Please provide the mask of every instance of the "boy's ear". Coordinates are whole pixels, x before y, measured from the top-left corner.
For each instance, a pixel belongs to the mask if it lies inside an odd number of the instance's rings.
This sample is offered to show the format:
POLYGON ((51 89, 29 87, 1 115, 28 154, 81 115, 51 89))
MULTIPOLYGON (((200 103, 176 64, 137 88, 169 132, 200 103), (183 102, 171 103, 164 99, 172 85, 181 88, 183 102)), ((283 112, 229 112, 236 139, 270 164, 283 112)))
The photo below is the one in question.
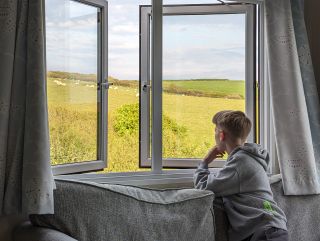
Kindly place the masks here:
POLYGON ((225 138, 225 134, 222 130, 219 134, 219 139, 220 141, 224 141, 225 138))

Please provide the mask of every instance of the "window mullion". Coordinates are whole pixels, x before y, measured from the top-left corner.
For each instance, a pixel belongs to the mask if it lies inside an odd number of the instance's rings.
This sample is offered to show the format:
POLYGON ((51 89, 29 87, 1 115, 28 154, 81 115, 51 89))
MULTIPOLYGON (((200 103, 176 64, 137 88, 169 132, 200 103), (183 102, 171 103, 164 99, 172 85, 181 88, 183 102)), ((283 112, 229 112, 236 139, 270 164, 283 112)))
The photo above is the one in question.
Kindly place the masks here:
POLYGON ((152 173, 162 173, 162 27, 163 29, 162 22, 162 0, 153 0, 152 3, 152 55, 151 59, 152 77, 152 134, 152 173))
POLYGON ((270 113, 269 108, 270 105, 268 95, 269 97, 269 89, 266 80, 267 80, 266 75, 267 68, 265 67, 266 61, 264 50, 265 39, 264 38, 264 8, 263 4, 259 4, 259 69, 260 87, 259 85, 260 91, 260 100, 259 98, 260 106, 260 131, 259 129, 260 135, 260 144, 265 148, 269 149, 268 141, 270 133, 268 125, 270 117, 270 113))
POLYGON ((245 66, 246 72, 245 70, 246 88, 245 94, 246 96, 246 113, 252 121, 252 129, 249 135, 248 140, 251 142, 255 142, 256 124, 255 122, 256 118, 256 105, 255 107, 256 99, 256 84, 255 77, 256 79, 255 64, 255 38, 254 34, 255 28, 255 20, 254 7, 255 6, 251 5, 247 11, 246 16, 246 45, 245 50, 246 48, 245 66))
MULTIPOLYGON (((99 45, 101 55, 100 59, 102 63, 98 65, 102 68, 99 72, 101 74, 101 78, 99 78, 100 83, 106 82, 106 86, 108 87, 108 33, 108 13, 107 2, 105 6, 102 10, 101 8, 100 16, 100 20, 101 28, 100 26, 101 36, 99 36, 99 41, 102 41, 99 45)), ((101 105, 100 109, 101 117, 100 119, 101 123, 99 131, 101 137, 99 145, 100 156, 101 160, 105 163, 105 168, 107 165, 107 160, 108 134, 107 136, 108 130, 108 92, 108 88, 100 88, 101 94, 101 105)))
POLYGON ((148 159, 150 154, 150 85, 150 73, 149 69, 150 57, 150 18, 151 12, 149 8, 140 7, 140 85, 139 106, 140 116, 139 114, 140 134, 140 143, 139 162, 141 167, 148 159))

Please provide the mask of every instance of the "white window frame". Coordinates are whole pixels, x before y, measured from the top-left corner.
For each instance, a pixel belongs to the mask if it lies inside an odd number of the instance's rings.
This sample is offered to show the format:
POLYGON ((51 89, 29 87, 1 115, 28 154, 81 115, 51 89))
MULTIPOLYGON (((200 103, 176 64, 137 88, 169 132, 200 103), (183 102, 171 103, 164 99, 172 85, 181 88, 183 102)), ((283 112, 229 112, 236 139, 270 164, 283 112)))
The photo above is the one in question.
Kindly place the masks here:
POLYGON ((273 119, 273 112, 271 103, 270 92, 270 88, 268 72, 267 59, 267 54, 265 51, 266 40, 265 35, 265 5, 263 1, 259 1, 257 5, 258 5, 258 41, 259 45, 258 52, 259 66, 258 70, 259 86, 259 94, 260 92, 259 100, 260 103, 259 108, 259 119, 260 125, 259 131, 260 143, 263 147, 267 149, 269 153, 270 163, 268 172, 271 176, 271 174, 277 174, 281 171, 279 171, 276 149, 274 128, 273 119))
MULTIPOLYGON (((162 153, 162 90, 162 53, 158 53, 162 49, 162 29, 162 25, 154 26, 154 21, 152 21, 152 29, 159 28, 152 32, 152 50, 157 51, 151 54, 152 79, 149 73, 150 65, 150 27, 151 15, 153 11, 152 6, 141 6, 140 11, 140 143, 140 167, 151 167, 153 172, 158 173, 164 168, 194 168, 201 159, 162 158, 162 153), (152 120, 152 147, 151 157, 149 156, 150 150, 150 126, 152 120), (152 92, 152 119, 150 122, 150 89, 152 92), (151 78, 153 84, 149 83, 151 78)), ((245 74, 246 112, 251 120, 256 120, 256 81, 256 44, 255 35, 256 23, 255 6, 251 4, 230 4, 226 5, 218 4, 200 4, 196 5, 167 5, 163 6, 163 15, 172 15, 176 16, 187 15, 229 14, 245 14, 246 21, 245 48, 245 74)), ((256 121, 253 121, 252 131, 247 139, 251 142, 256 142, 256 121)), ((216 160, 209 167, 222 167, 226 160, 216 160)))
POLYGON ((101 0, 71 0, 73 1, 98 8, 100 10, 97 15, 98 25, 98 48, 97 61, 98 65, 97 80, 97 84, 99 88, 98 93, 98 97, 97 101, 98 107, 98 122, 97 131, 98 135, 97 142, 97 160, 90 160, 67 164, 54 165, 52 168, 53 175, 57 175, 75 173, 79 173, 91 171, 102 170, 106 167, 107 163, 107 127, 108 123, 107 112, 108 102, 107 93, 109 85, 107 75, 108 77, 108 39, 107 35, 108 31, 107 23, 108 17, 108 6, 107 1, 101 0))
MULTIPOLYGON (((81 181, 89 181, 104 184, 127 184, 141 186, 151 186, 164 185, 162 186, 170 185, 182 187, 189 187, 193 180, 193 176, 196 166, 195 164, 194 169, 166 170, 160 170, 158 165, 156 172, 153 168, 151 172, 132 172, 99 174, 95 173, 78 174, 59 176, 54 177, 57 179, 71 179, 81 181)), ((275 144, 273 132, 272 117, 270 101, 270 92, 267 80, 267 70, 265 66, 266 60, 264 46, 264 3, 258 0, 257 3, 259 14, 259 25, 258 23, 259 31, 259 53, 258 57, 260 62, 258 70, 260 95, 259 96, 260 104, 259 108, 260 126, 259 130, 260 144, 269 150, 269 154, 273 163, 276 157, 275 148, 275 144)), ((162 23, 162 14, 153 15, 153 21, 157 24, 162 23)), ((152 0, 153 6, 156 9, 162 8, 162 0, 152 0), (158 5, 154 5, 157 1, 158 5)), ((217 172, 220 168, 211 168, 211 172, 217 172)), ((162 27, 157 30, 159 35, 162 31, 162 27)), ((270 170, 274 169, 273 164, 270 170)))

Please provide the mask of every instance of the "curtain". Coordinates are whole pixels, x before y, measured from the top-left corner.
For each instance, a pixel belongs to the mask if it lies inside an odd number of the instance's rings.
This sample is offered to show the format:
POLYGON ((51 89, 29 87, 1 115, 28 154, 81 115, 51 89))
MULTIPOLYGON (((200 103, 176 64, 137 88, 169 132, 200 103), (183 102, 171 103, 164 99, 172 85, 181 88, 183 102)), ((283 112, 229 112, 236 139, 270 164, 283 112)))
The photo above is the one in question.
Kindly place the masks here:
POLYGON ((284 192, 287 195, 295 195, 320 194, 319 176, 320 160, 319 150, 320 146, 320 109, 316 84, 314 76, 303 13, 303 1, 299 0, 265 0, 266 47, 268 62, 268 71, 270 86, 274 123, 276 144, 281 173, 283 178, 284 192))
POLYGON ((44 23, 44 0, 1 0, 0 5, 0 123, 0 215, 19 214, 36 214, 53 213, 53 181, 50 163, 49 148, 49 139, 46 86, 44 23))

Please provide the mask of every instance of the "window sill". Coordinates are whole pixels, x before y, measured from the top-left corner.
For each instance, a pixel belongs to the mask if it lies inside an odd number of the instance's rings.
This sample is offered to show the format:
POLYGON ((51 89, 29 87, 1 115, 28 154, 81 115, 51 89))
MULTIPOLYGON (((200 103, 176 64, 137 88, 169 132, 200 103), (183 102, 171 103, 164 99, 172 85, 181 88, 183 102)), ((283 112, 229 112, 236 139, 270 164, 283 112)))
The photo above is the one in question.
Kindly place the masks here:
MULTIPOLYGON (((72 180, 91 182, 103 184, 116 184, 138 186, 155 186, 155 187, 159 185, 169 187, 193 187, 193 175, 196 169, 186 169, 182 170, 172 170, 164 171, 160 174, 156 174, 151 172, 134 172, 116 173, 96 174, 98 173, 79 174, 71 175, 55 176, 55 179, 72 180)), ((213 168, 209 170, 212 172, 217 172, 220 168, 213 168)))

